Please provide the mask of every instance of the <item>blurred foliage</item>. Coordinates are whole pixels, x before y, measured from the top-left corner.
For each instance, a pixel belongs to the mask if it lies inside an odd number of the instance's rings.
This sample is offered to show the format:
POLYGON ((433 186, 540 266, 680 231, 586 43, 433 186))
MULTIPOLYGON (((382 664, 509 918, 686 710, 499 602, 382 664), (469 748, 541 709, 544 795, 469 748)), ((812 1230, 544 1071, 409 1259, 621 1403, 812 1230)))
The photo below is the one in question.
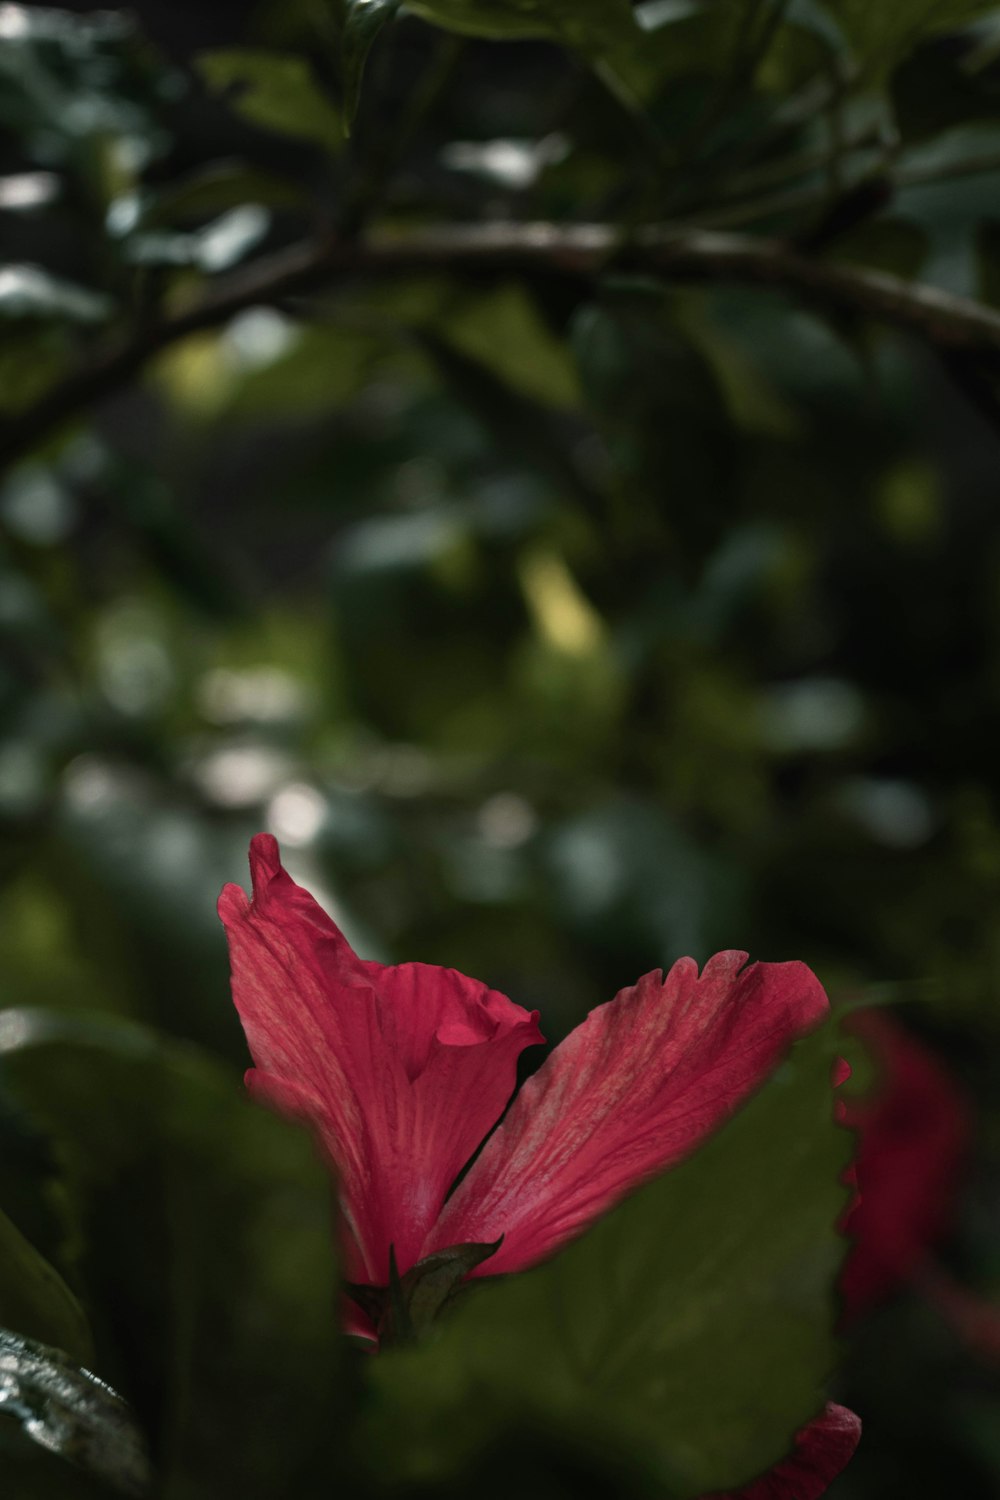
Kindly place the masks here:
MULTIPOLYGON (((1000 10, 968 0, 880 5, 848 0, 420 0, 267 0, 250 7, 0 8, 0 456, 0 864, 0 1210, 0 1322, 93 1368, 134 1406, 165 1496, 328 1494, 330 1481, 448 1493, 576 1495, 599 1479, 624 1495, 733 1484, 779 1453, 828 1371, 839 1136, 798 1091, 796 1064, 693 1164, 647 1190, 547 1270, 469 1298, 428 1351, 419 1402, 399 1413, 404 1350, 364 1381, 364 1357, 336 1347, 328 1194, 304 1145, 237 1097, 244 1046, 230 1006, 214 897, 262 826, 368 956, 445 962, 539 1008, 551 1039, 647 968, 726 947, 809 962, 844 1002, 888 982, 979 1103, 982 1133, 949 1263, 985 1295, 1000 1295, 1000 1063, 1000 559, 998 355, 805 302, 780 285, 683 284, 613 262, 592 276, 570 261, 471 269, 458 259, 392 278, 368 268, 270 285, 268 271, 300 247, 437 225, 606 222, 770 235, 822 267, 875 271, 1000 306, 1000 10), (656 1267, 637 1264, 629 1315, 674 1291, 718 1369, 670 1366, 672 1414, 684 1438, 713 1408, 708 1378, 730 1374, 762 1403, 759 1452, 717 1436, 718 1472, 690 1463, 624 1384, 586 1433, 538 1416, 559 1383, 523 1344, 577 1284, 581 1339, 605 1337, 597 1258, 629 1218, 649 1214, 664 1239, 656 1267), (754 1334, 695 1284, 706 1243, 732 1231, 731 1294, 752 1282, 754 1334), (466 1434, 462 1473, 439 1464, 441 1423, 466 1434), (796 1351, 779 1300, 793 1291, 809 1306, 796 1351), (219 309, 173 340, 156 332, 215 297, 219 309), (372 1453, 358 1454, 336 1413, 353 1401, 372 1453), (511 1376, 525 1361, 536 1383, 527 1418, 511 1376), (774 1242, 752 1229, 757 1198, 774 1204, 774 1242), (30 426, 48 398, 59 420, 30 426)), ((834 1492, 845 1500, 994 1495, 1000 1482, 998 1383, 910 1292, 854 1333, 841 1388, 867 1421, 864 1445, 834 1492)), ((106 1492, 102 1479, 64 1468, 5 1421, 0 1458, 25 1496, 106 1492)))
MULTIPOLYGON (((338 1359, 330 1196, 325 1177, 302 1134, 241 1100, 235 1080, 191 1050, 165 1044, 140 1029, 101 1019, 13 1009, 6 1012, 0 1046, 4 1084, 30 1124, 50 1135, 64 1211, 65 1234, 55 1251, 79 1286, 92 1315, 96 1363, 130 1400, 146 1432, 164 1496, 273 1495, 286 1485, 306 1493, 335 1474, 338 1359)), ((67 1290, 56 1282, 18 1331, 41 1334, 66 1303, 67 1290)))

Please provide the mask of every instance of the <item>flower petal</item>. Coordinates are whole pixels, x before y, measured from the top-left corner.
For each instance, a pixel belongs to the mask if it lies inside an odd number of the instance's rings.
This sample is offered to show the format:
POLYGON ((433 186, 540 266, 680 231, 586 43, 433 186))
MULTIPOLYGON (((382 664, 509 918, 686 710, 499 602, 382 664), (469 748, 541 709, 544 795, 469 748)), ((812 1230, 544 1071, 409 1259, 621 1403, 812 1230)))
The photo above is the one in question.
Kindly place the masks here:
POLYGON ((848 1463, 858 1445, 861 1434, 861 1420, 846 1407, 828 1403, 823 1414, 810 1423, 797 1435, 792 1453, 762 1477, 740 1490, 723 1496, 707 1497, 707 1500, 818 1500, 848 1463))
POLYGON ((556 1250, 641 1182, 688 1154, 763 1082, 794 1038, 821 1022, 829 1005, 817 978, 801 963, 745 965, 745 953, 723 952, 708 961, 700 977, 693 959, 678 960, 666 977, 655 971, 588 1016, 524 1085, 506 1117, 448 1203, 420 1253, 455 1243, 505 1240, 481 1274, 520 1270, 556 1250))
POLYGON ((252 902, 238 886, 226 886, 218 904, 230 944, 234 998, 256 1067, 248 1076, 250 1087, 280 1111, 311 1121, 337 1171, 348 1233, 348 1278, 385 1284, 391 1243, 402 1273, 413 1263, 453 1181, 505 1107, 515 1085, 517 1056, 524 1047, 543 1041, 536 1018, 497 992, 452 970, 417 963, 391 967, 360 960, 325 911, 282 869, 276 841, 260 834, 251 843, 252 902))

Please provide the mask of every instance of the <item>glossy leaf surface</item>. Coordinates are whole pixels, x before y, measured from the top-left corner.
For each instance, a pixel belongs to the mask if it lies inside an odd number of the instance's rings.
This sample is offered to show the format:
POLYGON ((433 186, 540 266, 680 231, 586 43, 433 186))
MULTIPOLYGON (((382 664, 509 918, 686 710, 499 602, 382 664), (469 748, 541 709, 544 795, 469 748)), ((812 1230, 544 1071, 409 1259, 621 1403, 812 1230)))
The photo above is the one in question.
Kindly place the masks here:
MULTIPOLYGON (((114 1491, 131 1496, 143 1496, 149 1492, 150 1474, 144 1443, 132 1413, 116 1393, 87 1370, 79 1368, 59 1350, 23 1338, 0 1327, 0 1421, 20 1421, 24 1435, 37 1445, 109 1485, 114 1491)), ((60 1474, 54 1481, 57 1493, 72 1493, 71 1482, 60 1474)))

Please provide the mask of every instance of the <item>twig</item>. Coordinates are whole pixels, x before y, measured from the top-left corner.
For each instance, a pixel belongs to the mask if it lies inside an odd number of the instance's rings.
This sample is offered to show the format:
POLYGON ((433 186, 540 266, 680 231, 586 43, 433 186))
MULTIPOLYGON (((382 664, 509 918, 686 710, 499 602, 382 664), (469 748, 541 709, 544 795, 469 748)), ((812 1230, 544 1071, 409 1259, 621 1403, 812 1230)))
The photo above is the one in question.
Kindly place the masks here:
POLYGON ((403 231, 371 230, 362 240, 306 242, 275 253, 221 278, 188 307, 106 349, 0 428, 0 467, 18 461, 61 428, 128 383, 161 352, 191 334, 222 325, 240 311, 347 278, 376 279, 429 271, 474 278, 558 275, 590 280, 609 267, 642 271, 676 282, 721 282, 775 287, 837 310, 872 317, 909 331, 940 349, 1000 356, 1000 313, 974 301, 877 271, 810 258, 773 239, 649 225, 625 238, 617 227, 603 224, 557 225, 542 223, 446 224, 403 231))

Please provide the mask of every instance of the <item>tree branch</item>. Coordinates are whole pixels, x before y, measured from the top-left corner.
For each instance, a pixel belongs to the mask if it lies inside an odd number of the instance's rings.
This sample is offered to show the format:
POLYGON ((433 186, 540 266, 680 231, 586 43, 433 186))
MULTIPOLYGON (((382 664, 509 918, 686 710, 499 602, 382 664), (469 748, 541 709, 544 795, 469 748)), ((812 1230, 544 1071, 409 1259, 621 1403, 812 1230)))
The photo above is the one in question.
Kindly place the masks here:
POLYGON ((361 240, 308 242, 282 250, 220 278, 191 305, 105 349, 0 428, 0 468, 22 459, 53 434, 126 384, 164 350, 193 333, 222 325, 240 311, 345 278, 380 278, 431 271, 470 277, 565 275, 590 280, 609 267, 651 273, 676 282, 712 282, 763 285, 798 294, 837 311, 872 317, 910 332, 942 350, 991 355, 1000 362, 1000 314, 977 302, 874 270, 816 260, 768 238, 651 226, 626 236, 613 226, 598 224, 499 223, 479 225, 446 225, 396 232, 374 230, 361 240))

